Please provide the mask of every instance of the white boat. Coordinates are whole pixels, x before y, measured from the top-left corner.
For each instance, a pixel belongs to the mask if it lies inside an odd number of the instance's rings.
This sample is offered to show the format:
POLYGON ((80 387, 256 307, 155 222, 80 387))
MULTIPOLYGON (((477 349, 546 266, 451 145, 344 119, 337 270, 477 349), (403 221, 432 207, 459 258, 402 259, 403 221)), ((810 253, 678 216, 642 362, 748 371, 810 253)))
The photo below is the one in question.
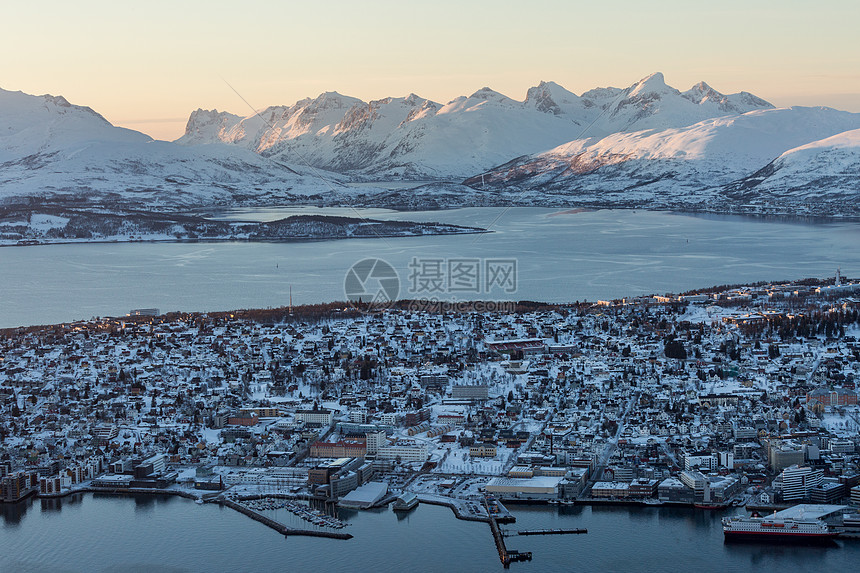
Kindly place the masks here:
POLYGON ((773 516, 765 517, 751 517, 734 516, 722 518, 724 536, 728 539, 765 539, 780 540, 805 538, 806 539, 831 539, 840 534, 831 530, 825 522, 819 519, 806 519, 782 518, 773 516))

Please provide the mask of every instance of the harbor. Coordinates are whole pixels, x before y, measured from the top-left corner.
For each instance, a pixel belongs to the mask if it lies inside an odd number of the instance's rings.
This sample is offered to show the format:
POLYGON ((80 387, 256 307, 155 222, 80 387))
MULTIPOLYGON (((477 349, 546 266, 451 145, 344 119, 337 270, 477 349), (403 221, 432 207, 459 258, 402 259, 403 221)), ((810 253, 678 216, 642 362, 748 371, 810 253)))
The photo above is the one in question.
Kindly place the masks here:
POLYGON ((304 520, 314 525, 336 529, 341 529, 349 525, 335 517, 313 508, 307 505, 293 500, 267 497, 257 499, 245 500, 241 502, 243 506, 253 511, 261 511, 281 509, 285 509, 304 520))
POLYGON ((353 537, 351 534, 333 531, 290 528, 283 524, 261 513, 262 510, 256 510, 226 498, 219 498, 216 503, 230 508, 239 512, 287 537, 294 536, 327 537, 327 538, 347 540, 353 537))
MULTIPOLYGON (((340 518, 351 525, 334 533, 354 535, 348 543, 299 535, 283 536, 267 526, 218 503, 197 504, 177 496, 145 495, 106 496, 86 494, 56 499, 29 498, 20 504, 0 506, 0 571, 35 570, 98 571, 106 553, 125 556, 123 561, 109 561, 116 570, 128 562, 149 564, 146 570, 279 571, 288 555, 293 570, 307 571, 325 564, 325 570, 337 573, 365 569, 392 571, 402 566, 402 554, 407 554, 415 563, 413 572, 436 571, 443 566, 466 571, 490 571, 503 569, 495 544, 483 523, 455 519, 450 508, 422 503, 403 520, 389 510, 340 512, 340 518), (70 536, 70 544, 36 546, 25 541, 38 530, 70 536), (87 542, 93 535, 103 541, 97 548, 87 542), (397 542, 400 554, 384 550, 397 542), (444 547, 446 557, 440 562, 438 547, 444 547)), ((742 571, 755 559, 757 573, 793 571, 852 571, 860 557, 860 543, 838 536, 838 548, 780 545, 776 551, 769 544, 724 544, 719 513, 682 508, 650 508, 599 506, 558 507, 517 505, 509 507, 517 523, 513 526, 499 525, 502 532, 512 526, 523 530, 588 528, 588 535, 539 535, 504 539, 511 549, 532 552, 532 562, 521 564, 524 571, 569 572, 571 555, 594 571, 621 571, 634 560, 642 571, 708 570, 707 564, 720 562, 723 570, 742 571), (670 563, 665 560, 665 539, 677 539, 680 543, 670 563)))

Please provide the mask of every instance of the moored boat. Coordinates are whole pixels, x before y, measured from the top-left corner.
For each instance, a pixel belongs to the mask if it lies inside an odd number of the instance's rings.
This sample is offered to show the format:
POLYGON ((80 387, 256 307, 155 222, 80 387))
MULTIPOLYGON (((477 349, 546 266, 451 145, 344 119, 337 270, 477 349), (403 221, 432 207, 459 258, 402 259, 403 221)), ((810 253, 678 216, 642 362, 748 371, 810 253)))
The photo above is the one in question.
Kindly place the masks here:
POLYGON ((722 518, 724 535, 726 539, 749 540, 771 540, 776 541, 799 540, 830 540, 840 534, 830 528, 827 523, 819 519, 806 519, 782 518, 773 516, 765 517, 752 517, 732 516, 722 518))

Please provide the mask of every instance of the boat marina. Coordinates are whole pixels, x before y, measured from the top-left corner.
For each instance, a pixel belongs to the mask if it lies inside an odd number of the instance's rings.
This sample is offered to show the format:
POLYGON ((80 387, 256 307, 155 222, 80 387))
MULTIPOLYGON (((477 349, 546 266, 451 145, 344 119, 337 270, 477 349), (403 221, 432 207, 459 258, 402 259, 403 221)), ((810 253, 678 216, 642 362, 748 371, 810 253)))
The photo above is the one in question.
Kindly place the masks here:
POLYGON ((336 529, 341 529, 347 526, 348 524, 338 519, 319 510, 294 500, 265 497, 264 498, 247 500, 240 502, 246 507, 255 511, 262 511, 284 509, 306 521, 314 525, 336 529))

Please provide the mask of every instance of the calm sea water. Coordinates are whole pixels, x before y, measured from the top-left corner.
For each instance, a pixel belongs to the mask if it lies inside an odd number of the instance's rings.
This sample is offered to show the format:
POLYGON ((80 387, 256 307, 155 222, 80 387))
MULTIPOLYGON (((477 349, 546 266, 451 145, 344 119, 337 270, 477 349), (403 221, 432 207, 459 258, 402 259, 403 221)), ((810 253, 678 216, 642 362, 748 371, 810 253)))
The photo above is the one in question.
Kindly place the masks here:
MULTIPOLYGON (((288 305, 291 285, 294 304, 344 300, 344 278, 351 265, 367 257, 388 261, 398 272, 401 284, 400 297, 421 298, 431 294, 412 287, 409 264, 414 260, 513 258, 517 259, 516 293, 456 293, 439 298, 517 300, 564 302, 681 291, 710 285, 833 275, 838 265, 846 276, 860 276, 860 223, 801 223, 737 217, 706 217, 668 213, 618 210, 575 212, 538 208, 472 208, 447 211, 401 213, 376 209, 357 211, 363 216, 388 219, 432 221, 491 228, 490 234, 282 243, 175 243, 87 244, 0 248, 0 327, 53 323, 102 316, 121 316, 133 308, 156 307, 165 312, 176 310, 201 311, 288 305)), ((302 211, 355 216, 353 209, 310 209, 292 208, 233 212, 244 219, 271 220, 302 211)))
MULTIPOLYGON (((346 529, 356 537, 348 541, 297 537, 283 538, 268 528, 232 510, 211 505, 200 506, 181 498, 157 496, 118 497, 89 494, 57 500, 33 500, 12 506, 0 504, 0 570, 4 572, 131 572, 342 571, 437 571, 466 572, 502 570, 488 525, 457 520, 448 508, 422 505, 403 518, 388 509, 366 512, 340 511, 339 517, 352 524, 346 529)), ((839 540, 831 547, 742 544, 724 544, 718 514, 689 509, 578 507, 557 509, 531 506, 511 506, 518 522, 504 527, 509 530, 536 528, 588 528, 587 535, 507 537, 508 549, 533 552, 533 562, 511 564, 511 571, 641 571, 674 572, 681 571, 836 572, 855 571, 860 558, 860 541, 839 540)))

